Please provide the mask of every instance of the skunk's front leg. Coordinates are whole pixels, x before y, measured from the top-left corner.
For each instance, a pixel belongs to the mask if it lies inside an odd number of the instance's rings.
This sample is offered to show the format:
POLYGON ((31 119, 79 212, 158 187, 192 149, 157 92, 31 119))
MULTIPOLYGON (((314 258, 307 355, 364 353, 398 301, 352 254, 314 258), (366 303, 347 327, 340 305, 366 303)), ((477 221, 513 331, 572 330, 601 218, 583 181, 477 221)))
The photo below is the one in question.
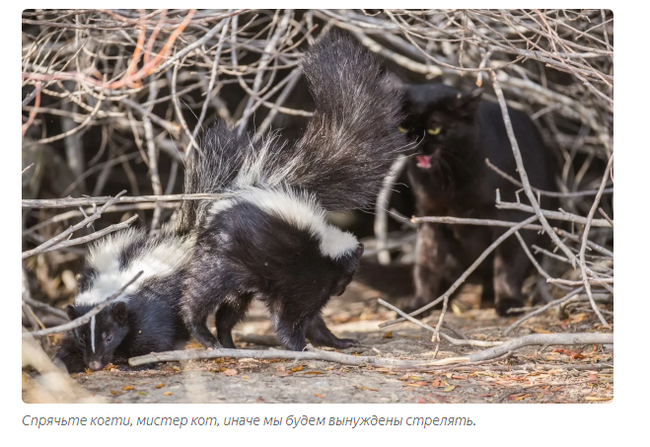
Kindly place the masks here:
POLYGON ((344 349, 352 346, 358 344, 358 341, 354 339, 340 339, 333 334, 326 325, 319 313, 309 322, 306 328, 306 336, 314 344, 344 349))
POLYGON ((74 338, 69 334, 63 341, 54 358, 54 364, 60 367, 64 366, 68 373, 82 372, 86 370, 87 366, 84 361, 82 350, 77 346, 74 338))

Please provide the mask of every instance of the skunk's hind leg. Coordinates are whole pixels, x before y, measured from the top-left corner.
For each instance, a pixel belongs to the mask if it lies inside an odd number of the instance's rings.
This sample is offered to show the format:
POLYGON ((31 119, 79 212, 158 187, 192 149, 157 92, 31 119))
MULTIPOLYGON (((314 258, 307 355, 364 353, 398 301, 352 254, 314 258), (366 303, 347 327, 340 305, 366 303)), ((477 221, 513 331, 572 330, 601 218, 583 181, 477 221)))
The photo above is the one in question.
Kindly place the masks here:
POLYGON ((224 348, 236 348, 232 336, 232 330, 234 326, 244 318, 247 309, 253 297, 252 294, 248 294, 239 297, 236 303, 229 302, 221 305, 216 313, 215 320, 216 324, 218 341, 222 344, 224 348))
POLYGON ((222 299, 214 295, 208 297, 207 293, 214 294, 212 290, 202 290, 190 281, 188 287, 182 298, 181 314, 184 322, 191 335, 193 335, 201 344, 207 348, 222 348, 221 344, 210 331, 207 325, 207 320, 212 312, 222 299))
POLYGON ((191 333, 204 347, 217 349, 222 347, 222 346, 214 335, 212 334, 207 326, 207 316, 206 314, 205 319, 201 318, 197 320, 193 320, 187 323, 189 329, 191 333))
POLYGON ((354 339, 340 339, 331 332, 323 320, 321 315, 316 315, 308 324, 306 327, 306 336, 314 344, 343 349, 347 348, 359 343, 354 339))

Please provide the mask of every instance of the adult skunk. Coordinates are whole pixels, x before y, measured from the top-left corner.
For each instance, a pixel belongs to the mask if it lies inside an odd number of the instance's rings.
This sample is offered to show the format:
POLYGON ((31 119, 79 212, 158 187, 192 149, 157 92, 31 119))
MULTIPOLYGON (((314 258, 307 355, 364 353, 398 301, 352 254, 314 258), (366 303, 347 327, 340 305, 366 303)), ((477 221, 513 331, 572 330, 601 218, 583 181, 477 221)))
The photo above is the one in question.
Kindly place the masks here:
POLYGON ((341 348, 351 346, 355 340, 335 338, 322 320, 321 311, 332 295, 341 295, 355 272, 363 247, 352 234, 340 230, 327 222, 326 212, 368 207, 381 187, 382 180, 405 142, 397 130, 400 120, 400 100, 397 91, 383 72, 375 57, 352 38, 338 31, 331 31, 314 44, 304 57, 302 67, 315 101, 314 114, 300 139, 293 145, 273 135, 257 141, 219 124, 206 132, 199 150, 194 149, 186 159, 185 193, 235 193, 234 197, 216 201, 185 201, 180 211, 181 228, 196 228, 196 244, 184 284, 182 315, 192 334, 206 347, 234 347, 231 330, 243 317, 252 299, 257 298, 267 306, 278 338, 288 349, 301 350, 306 346, 305 336, 313 343, 341 348), (206 321, 216 310, 217 339, 208 329, 206 321))
POLYGON ((142 270, 143 274, 125 290, 122 296, 83 325, 67 335, 55 357, 55 362, 63 363, 69 372, 78 372, 87 369, 98 370, 110 363, 124 363, 129 357, 174 349, 176 344, 187 340, 189 335, 180 315, 180 301, 182 281, 190 258, 194 237, 180 235, 167 226, 157 236, 149 236, 145 230, 130 229, 107 236, 91 247, 78 282, 79 292, 73 305, 68 306, 66 310, 71 320, 83 315, 110 296, 142 270))

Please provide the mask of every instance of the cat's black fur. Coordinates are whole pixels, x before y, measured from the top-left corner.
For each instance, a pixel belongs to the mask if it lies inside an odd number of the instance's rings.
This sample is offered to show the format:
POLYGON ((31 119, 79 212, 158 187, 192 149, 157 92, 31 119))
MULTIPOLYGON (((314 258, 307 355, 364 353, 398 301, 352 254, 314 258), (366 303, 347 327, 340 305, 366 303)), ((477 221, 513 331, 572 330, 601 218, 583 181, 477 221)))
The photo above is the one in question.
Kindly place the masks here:
MULTIPOLYGON (((485 164, 486 159, 513 177, 518 178, 515 160, 498 104, 481 99, 482 89, 464 92, 443 84, 403 85, 405 118, 399 130, 408 134, 409 140, 418 142, 408 166, 409 177, 416 200, 418 216, 450 216, 466 218, 495 219, 519 222, 528 216, 520 212, 496 209, 495 204, 495 190, 499 188, 502 201, 515 201, 515 191, 519 188, 498 175, 485 164)), ((445 291, 446 279, 458 277, 505 229, 493 227, 426 223, 420 226, 417 241, 415 271, 416 296, 408 310, 414 310, 432 301, 445 291)), ((494 298, 498 315, 506 315, 508 309, 523 306, 522 285, 532 265, 515 237, 510 237, 495 250, 494 255, 483 263, 477 274, 483 285, 483 300, 494 298)), ((529 117, 522 112, 509 108, 509 114, 531 184, 542 190, 555 190, 555 164, 553 154, 545 145, 539 132, 529 117)), ((521 231, 527 244, 534 243, 541 237, 533 231, 521 231)), ((541 204, 550 210, 557 206, 554 200, 544 196, 541 204)))

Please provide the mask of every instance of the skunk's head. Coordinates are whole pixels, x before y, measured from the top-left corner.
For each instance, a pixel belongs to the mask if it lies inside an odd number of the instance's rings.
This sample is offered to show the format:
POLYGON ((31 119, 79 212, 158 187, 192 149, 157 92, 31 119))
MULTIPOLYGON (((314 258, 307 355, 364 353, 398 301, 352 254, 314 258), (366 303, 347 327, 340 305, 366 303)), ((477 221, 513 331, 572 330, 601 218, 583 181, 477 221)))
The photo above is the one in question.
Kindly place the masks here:
MULTIPOLYGON (((90 318, 90 322, 74 329, 72 334, 79 349, 83 354, 84 363, 93 371, 100 370, 112 361, 115 350, 122 342, 129 332, 128 313, 127 304, 121 300, 113 303, 96 315, 90 318)), ((70 305, 65 309, 71 321, 92 310, 92 306, 79 306, 70 305)))

